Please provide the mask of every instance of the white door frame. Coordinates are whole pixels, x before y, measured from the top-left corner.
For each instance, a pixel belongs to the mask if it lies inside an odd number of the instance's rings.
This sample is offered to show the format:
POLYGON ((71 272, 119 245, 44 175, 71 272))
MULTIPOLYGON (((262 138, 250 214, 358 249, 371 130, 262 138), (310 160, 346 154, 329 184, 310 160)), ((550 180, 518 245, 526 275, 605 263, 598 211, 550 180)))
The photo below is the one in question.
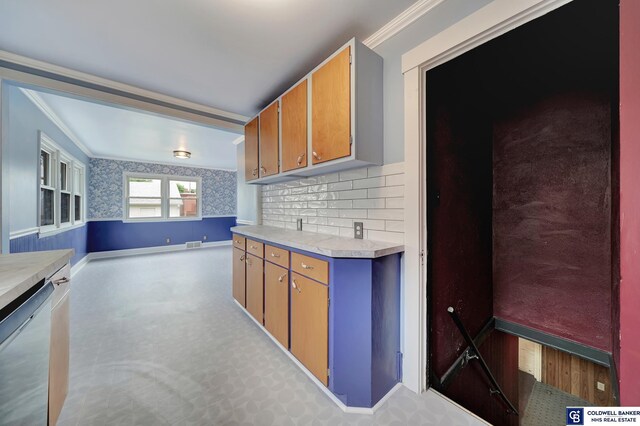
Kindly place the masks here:
POLYGON ((489 4, 409 51, 402 56, 402 70, 404 77, 405 211, 404 293, 404 318, 403 383, 410 389, 418 393, 427 389, 427 328, 426 235, 426 114, 426 71, 454 58, 517 27, 541 16, 573 0, 495 0, 489 4))
POLYGON ((3 79, 0 77, 0 253, 5 254, 9 253, 9 235, 10 231, 9 218, 9 166, 8 133, 7 125, 8 121, 8 110, 7 105, 3 110, 3 79))

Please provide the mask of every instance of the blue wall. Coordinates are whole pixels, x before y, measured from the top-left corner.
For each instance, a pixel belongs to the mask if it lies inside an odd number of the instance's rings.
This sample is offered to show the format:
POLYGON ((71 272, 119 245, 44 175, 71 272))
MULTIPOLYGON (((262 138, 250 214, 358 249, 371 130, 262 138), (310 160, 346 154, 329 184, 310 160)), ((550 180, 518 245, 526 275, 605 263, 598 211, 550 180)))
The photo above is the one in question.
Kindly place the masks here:
POLYGON ((231 240, 230 228, 236 225, 236 217, 216 217, 193 221, 138 222, 108 221, 95 221, 89 222, 88 242, 88 252, 95 252, 182 244, 189 241, 200 241, 209 242, 231 240), (165 242, 168 237, 171 243, 165 242))
POLYGON ((73 265, 85 257, 88 252, 87 248, 88 226, 84 226, 72 229, 71 230, 42 238, 36 233, 13 239, 10 242, 10 253, 15 253, 52 250, 65 249, 74 248, 75 254, 71 260, 71 264, 73 265))

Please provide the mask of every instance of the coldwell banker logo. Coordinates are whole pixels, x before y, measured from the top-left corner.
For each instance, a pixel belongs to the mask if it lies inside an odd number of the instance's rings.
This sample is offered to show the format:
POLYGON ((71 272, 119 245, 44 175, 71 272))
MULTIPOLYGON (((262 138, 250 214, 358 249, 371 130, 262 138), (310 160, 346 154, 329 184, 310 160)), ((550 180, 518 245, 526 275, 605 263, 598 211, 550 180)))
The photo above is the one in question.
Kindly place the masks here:
POLYGON ((584 425, 584 408, 566 407, 566 425, 584 425))

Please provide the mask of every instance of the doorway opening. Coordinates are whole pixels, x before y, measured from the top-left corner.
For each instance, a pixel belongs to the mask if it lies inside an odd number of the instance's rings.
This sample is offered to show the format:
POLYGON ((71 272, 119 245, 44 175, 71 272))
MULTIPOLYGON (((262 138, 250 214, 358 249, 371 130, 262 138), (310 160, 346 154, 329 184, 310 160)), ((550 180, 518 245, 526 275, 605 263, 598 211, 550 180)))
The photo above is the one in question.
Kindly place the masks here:
POLYGON ((612 319, 618 307, 618 154, 618 6, 616 1, 587 0, 570 3, 427 72, 426 89, 428 296, 428 352, 430 385, 493 424, 518 425, 524 416, 517 407, 521 391, 519 383, 519 336, 542 335, 538 341, 554 341, 567 353, 583 358, 600 359, 614 366, 618 324, 612 319), (495 384, 475 356, 484 358, 495 384), (474 352, 464 331, 479 349, 474 352))

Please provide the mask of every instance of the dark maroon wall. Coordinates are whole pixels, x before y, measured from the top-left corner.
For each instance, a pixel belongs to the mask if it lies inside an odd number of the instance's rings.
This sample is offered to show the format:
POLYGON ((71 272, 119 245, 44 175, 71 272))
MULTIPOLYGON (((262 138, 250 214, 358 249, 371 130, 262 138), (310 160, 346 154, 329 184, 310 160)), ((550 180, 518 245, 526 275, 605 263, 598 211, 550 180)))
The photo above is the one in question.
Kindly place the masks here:
POLYGON ((494 316, 607 351, 611 351, 611 181, 610 177, 611 133, 610 98, 605 94, 563 93, 527 104, 494 120, 494 316))
POLYGON ((636 0, 622 0, 620 12, 620 208, 621 236, 620 331, 620 395, 622 405, 636 406, 640 405, 640 181, 640 24, 640 3, 636 0))

